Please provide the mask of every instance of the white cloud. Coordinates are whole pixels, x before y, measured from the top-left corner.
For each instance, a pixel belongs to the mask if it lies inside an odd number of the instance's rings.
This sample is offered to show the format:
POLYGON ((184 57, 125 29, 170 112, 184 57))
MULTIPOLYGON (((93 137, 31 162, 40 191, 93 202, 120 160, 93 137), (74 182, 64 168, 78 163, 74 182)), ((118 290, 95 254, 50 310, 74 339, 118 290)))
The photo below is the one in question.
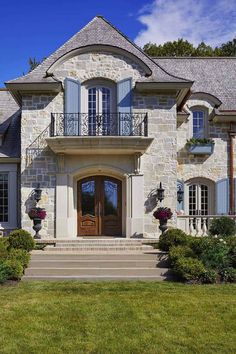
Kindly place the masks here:
POLYGON ((179 38, 184 38, 196 45, 203 41, 213 46, 219 45, 234 38, 236 34, 236 0, 156 0, 151 3, 147 4, 140 10, 138 19, 145 27, 138 35, 135 41, 139 46, 143 46, 147 42, 162 44, 167 41, 177 40, 179 38))

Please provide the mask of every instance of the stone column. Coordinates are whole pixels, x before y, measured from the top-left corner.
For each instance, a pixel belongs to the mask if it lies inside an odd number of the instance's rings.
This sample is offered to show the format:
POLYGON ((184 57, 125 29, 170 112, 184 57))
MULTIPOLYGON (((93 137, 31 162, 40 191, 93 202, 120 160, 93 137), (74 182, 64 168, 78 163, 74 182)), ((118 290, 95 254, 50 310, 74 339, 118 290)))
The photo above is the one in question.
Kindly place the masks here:
POLYGON ((143 226, 144 204, 144 180, 143 175, 139 174, 135 174, 129 176, 127 183, 127 222, 126 233, 127 237, 138 237, 143 236, 143 226))
POLYGON ((66 174, 57 174, 56 181, 56 238, 67 238, 68 236, 68 175, 66 174))

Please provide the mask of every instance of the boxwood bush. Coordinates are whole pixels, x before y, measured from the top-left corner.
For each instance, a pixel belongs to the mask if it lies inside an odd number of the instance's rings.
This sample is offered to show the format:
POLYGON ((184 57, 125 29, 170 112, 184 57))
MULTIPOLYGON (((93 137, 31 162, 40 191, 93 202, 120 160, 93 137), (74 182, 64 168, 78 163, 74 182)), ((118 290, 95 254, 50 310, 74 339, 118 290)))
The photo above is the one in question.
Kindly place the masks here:
POLYGON ((9 235, 8 242, 9 240, 9 246, 10 248, 23 249, 29 252, 29 251, 33 250, 35 246, 35 242, 30 233, 25 230, 21 229, 19 229, 12 231, 9 235))
POLYGON ((9 265, 5 264, 5 262, 4 261, 0 261, 0 284, 1 284, 5 282, 9 279, 10 273, 11 273, 9 265))
POLYGON ((173 266, 177 263, 176 262, 179 258, 186 257, 194 257, 194 253, 192 249, 188 246, 173 246, 170 248, 169 255, 170 264, 173 266))
POLYGON ((22 249, 15 249, 13 248, 9 250, 9 255, 8 253, 7 259, 12 260, 16 260, 20 262, 24 270, 28 266, 30 259, 30 255, 26 250, 22 249))
POLYGON ((13 280, 20 280, 23 275, 23 267, 19 260, 13 259, 9 259, 4 262, 4 263, 8 268, 8 279, 13 280))
POLYGON ((170 229, 159 237, 159 249, 163 251, 169 251, 169 249, 173 246, 184 245, 188 245, 189 241, 190 243, 190 239, 189 237, 186 233, 179 229, 173 228, 174 229, 170 229))
POLYGON ((206 271, 206 270, 203 263, 199 260, 195 258, 187 257, 179 257, 175 263, 174 270, 175 274, 182 280, 187 281, 199 282, 204 275, 206 271))

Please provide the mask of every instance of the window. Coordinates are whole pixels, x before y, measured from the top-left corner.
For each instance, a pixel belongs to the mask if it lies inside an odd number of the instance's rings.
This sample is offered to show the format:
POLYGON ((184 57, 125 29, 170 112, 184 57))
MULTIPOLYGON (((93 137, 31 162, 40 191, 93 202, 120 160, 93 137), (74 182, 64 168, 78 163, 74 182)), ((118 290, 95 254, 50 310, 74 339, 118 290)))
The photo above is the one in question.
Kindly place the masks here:
POLYGON ((214 211, 214 184, 212 181, 205 178, 199 178, 194 178, 185 183, 187 187, 186 190, 187 192, 185 196, 186 208, 185 212, 189 215, 193 216, 200 215, 204 216, 205 215, 212 215, 214 211))
POLYGON ((0 222, 8 222, 8 173, 0 173, 0 222))
POLYGON ((199 110, 195 110, 194 112, 193 110, 193 138, 204 138, 206 134, 205 133, 205 116, 204 111, 199 110))

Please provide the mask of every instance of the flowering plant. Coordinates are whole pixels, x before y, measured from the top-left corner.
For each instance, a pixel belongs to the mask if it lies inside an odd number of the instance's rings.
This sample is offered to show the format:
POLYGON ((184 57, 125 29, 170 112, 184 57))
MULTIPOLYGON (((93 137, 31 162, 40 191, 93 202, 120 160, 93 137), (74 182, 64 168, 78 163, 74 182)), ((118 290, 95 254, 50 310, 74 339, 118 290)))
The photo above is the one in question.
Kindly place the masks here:
POLYGON ((166 207, 160 207, 155 211, 154 211, 153 215, 155 218, 160 220, 165 219, 171 219, 171 218, 173 214, 171 211, 171 209, 166 207))
POLYGON ((46 215, 46 210, 43 208, 36 207, 31 209, 30 210, 28 214, 30 218, 31 219, 38 218, 42 220, 45 219, 45 218, 47 214, 46 215))

